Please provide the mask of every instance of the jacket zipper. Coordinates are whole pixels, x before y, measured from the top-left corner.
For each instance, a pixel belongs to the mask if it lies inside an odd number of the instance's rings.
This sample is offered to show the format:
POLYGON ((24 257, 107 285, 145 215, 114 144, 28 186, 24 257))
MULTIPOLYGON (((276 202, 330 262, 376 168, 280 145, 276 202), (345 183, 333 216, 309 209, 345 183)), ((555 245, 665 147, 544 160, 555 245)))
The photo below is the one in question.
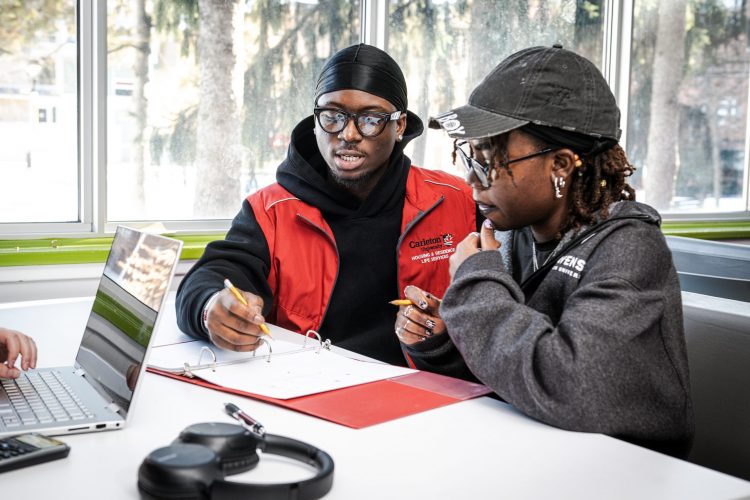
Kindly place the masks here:
MULTIPOLYGON (((340 257, 336 243, 332 236, 329 235, 324 229, 301 214, 297 213, 296 215, 301 219, 307 223, 307 224, 321 232, 331 243, 336 253, 337 263, 337 271, 331 291, 333 291, 337 282, 340 268, 340 257)), ((321 327, 325 320, 330 304, 330 296, 329 296, 319 325, 316 325, 316 331, 321 327)))
POLYGON ((395 254, 397 266, 397 287, 396 296, 400 298, 401 296, 401 290, 397 290, 400 285, 400 267, 398 264, 400 247, 405 237, 417 223, 423 219, 440 204, 444 201, 445 197, 441 196, 433 205, 423 212, 419 212, 415 218, 407 224, 403 232, 399 237, 395 251, 395 254))

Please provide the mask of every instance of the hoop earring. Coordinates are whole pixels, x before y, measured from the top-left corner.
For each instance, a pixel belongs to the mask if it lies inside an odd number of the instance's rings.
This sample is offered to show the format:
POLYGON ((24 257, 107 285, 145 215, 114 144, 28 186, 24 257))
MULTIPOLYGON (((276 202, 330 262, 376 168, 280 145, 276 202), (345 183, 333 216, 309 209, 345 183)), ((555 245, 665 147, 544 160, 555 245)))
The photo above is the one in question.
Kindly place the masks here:
POLYGON ((562 177, 556 177, 554 183, 553 183, 555 190, 555 198, 558 199, 563 197, 563 196, 560 190, 565 187, 566 183, 565 184, 565 179, 562 177))

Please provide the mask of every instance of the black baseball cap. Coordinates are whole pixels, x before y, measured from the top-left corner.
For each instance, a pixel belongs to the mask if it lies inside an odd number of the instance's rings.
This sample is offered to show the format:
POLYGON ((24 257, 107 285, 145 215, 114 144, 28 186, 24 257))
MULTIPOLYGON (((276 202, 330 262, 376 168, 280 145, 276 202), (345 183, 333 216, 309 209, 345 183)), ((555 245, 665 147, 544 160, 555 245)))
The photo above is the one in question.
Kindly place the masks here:
POLYGON ((531 124, 557 128, 597 138, 618 141, 621 135, 619 126, 620 112, 614 96, 600 71, 591 61, 571 51, 563 49, 562 45, 556 44, 551 47, 534 47, 525 49, 513 54, 498 64, 471 93, 468 104, 430 118, 429 123, 430 128, 443 128, 451 137, 468 139, 495 136, 531 124))

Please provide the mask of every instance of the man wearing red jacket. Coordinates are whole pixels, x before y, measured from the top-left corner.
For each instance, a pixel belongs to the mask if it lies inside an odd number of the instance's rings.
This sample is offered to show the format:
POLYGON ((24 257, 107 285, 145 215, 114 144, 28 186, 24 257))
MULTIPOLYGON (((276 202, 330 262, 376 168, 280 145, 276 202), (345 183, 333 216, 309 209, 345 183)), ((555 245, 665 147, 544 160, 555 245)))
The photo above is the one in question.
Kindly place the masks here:
POLYGON ((421 120, 407 109, 406 82, 400 69, 388 53, 363 43, 339 51, 326 62, 317 83, 313 115, 302 120, 293 131, 287 157, 277 169, 277 182, 248 196, 224 240, 212 242, 182 282, 177 294, 177 316, 180 329, 193 336, 208 339, 219 347, 240 351, 256 349, 264 321, 304 334, 310 328, 337 345, 386 362, 403 365, 408 364, 393 333, 397 310, 389 301, 400 296, 408 283, 441 295, 449 284, 448 259, 455 250, 455 244, 476 228, 476 207, 465 181, 442 172, 415 167, 402 151, 405 145, 424 131, 421 120), (223 284, 228 277, 249 304, 243 305, 223 284))

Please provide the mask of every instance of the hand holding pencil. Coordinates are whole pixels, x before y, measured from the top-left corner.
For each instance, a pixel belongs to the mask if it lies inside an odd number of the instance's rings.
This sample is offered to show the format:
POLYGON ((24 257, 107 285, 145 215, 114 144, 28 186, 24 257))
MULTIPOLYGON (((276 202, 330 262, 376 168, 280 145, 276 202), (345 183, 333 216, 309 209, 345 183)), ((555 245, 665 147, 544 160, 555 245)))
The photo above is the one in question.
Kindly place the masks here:
MULTIPOLYGON (((229 289, 232 294, 241 302, 246 306, 249 306, 248 302, 239 290, 231 283, 229 279, 225 279, 224 282, 225 288, 229 289)), ((264 322, 260 322, 259 326, 262 332, 266 335, 272 338, 269 327, 264 322)))
POLYGON ((408 345, 424 341, 434 336, 443 334, 446 330, 445 325, 439 314, 440 299, 414 286, 407 286, 404 292, 406 298, 390 301, 391 304, 400 306, 395 325, 395 333, 401 342, 408 345))
POLYGON ((237 289, 227 278, 224 282, 224 289, 218 292, 209 299, 203 310, 203 317, 210 341, 215 345, 223 349, 245 352, 255 350, 264 343, 260 341, 265 336, 273 338, 262 314, 264 301, 262 297, 237 289))

